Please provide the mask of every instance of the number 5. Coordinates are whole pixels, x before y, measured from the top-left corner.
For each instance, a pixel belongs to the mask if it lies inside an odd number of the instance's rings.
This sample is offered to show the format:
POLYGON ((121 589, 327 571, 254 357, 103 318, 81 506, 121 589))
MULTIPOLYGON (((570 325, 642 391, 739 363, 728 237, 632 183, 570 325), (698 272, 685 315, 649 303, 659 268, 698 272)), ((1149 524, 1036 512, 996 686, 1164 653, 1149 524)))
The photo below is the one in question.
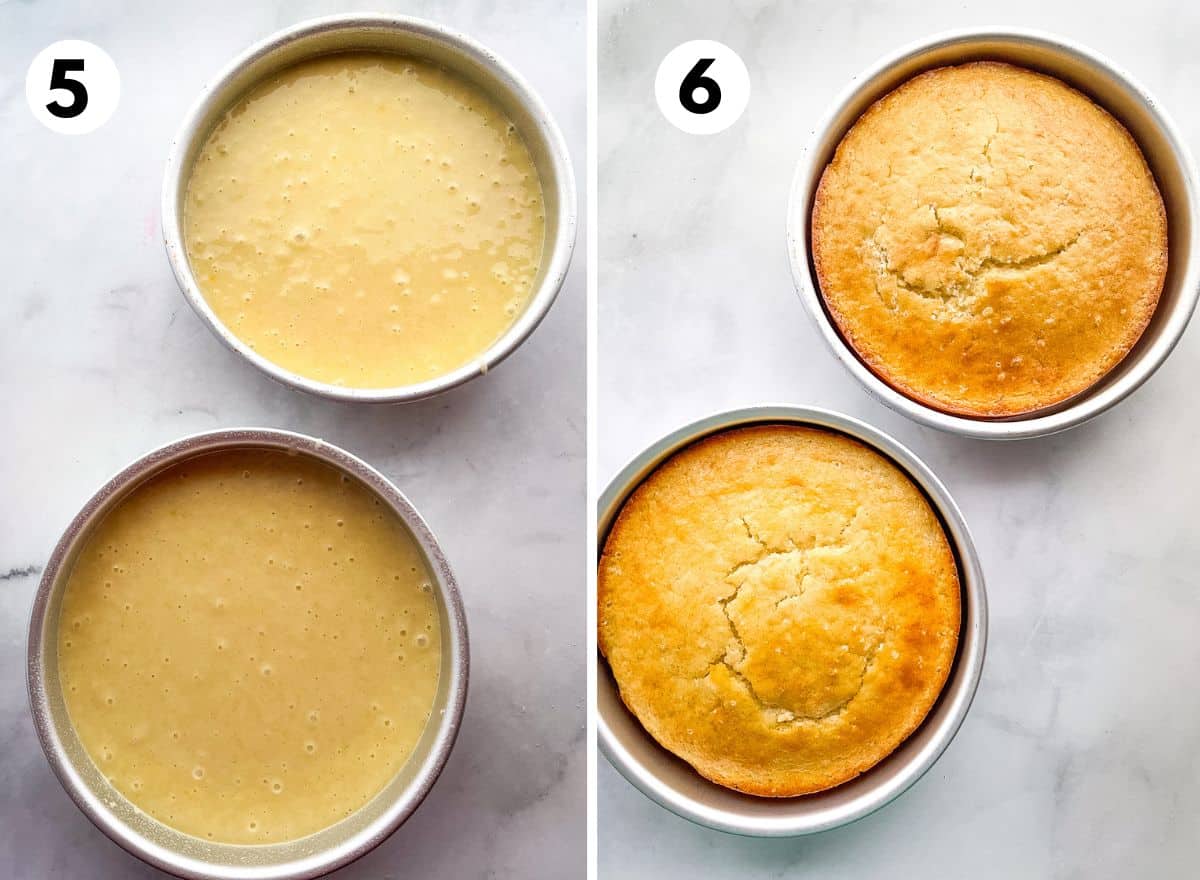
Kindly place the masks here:
POLYGON ((702 58, 692 67, 684 78, 679 89, 679 100, 684 108, 694 114, 706 114, 715 110, 721 103, 722 95, 720 87, 715 80, 703 75, 714 62, 715 58, 702 58), (693 96, 696 89, 704 89, 705 97, 704 102, 696 102, 693 96))
POLYGON ((54 101, 46 104, 46 109, 56 117, 64 119, 74 118, 82 114, 88 105, 88 92, 81 81, 66 76, 72 72, 80 72, 84 70, 84 59, 54 59, 52 68, 50 83, 51 90, 63 89, 71 93, 73 99, 70 104, 64 105, 54 101))

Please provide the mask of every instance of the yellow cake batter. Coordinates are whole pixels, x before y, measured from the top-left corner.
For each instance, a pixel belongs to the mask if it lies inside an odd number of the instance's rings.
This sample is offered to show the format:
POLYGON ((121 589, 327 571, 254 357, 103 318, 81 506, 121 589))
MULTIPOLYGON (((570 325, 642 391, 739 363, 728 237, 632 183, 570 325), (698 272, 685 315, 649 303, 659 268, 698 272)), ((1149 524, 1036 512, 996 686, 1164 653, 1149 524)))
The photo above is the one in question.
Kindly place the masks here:
POLYGON ((222 322, 260 355, 294 373, 320 382, 359 388, 397 387, 438 377, 478 357, 504 333, 527 304, 543 250, 544 210, 540 181, 525 143, 498 106, 474 85, 430 63, 404 56, 356 53, 327 56, 293 66, 251 90, 230 109, 202 147, 188 181, 184 224, 188 259, 202 293, 222 322))
POLYGON ((429 718, 438 683, 441 654, 437 606, 424 556, 400 519, 367 488, 314 459, 265 450, 208 454, 175 466, 135 490, 101 522, 76 561, 62 601, 58 645, 62 687, 71 720, 94 764, 123 795, 152 817, 189 835, 229 843, 268 843, 298 838, 329 826, 365 804, 407 761, 429 718))

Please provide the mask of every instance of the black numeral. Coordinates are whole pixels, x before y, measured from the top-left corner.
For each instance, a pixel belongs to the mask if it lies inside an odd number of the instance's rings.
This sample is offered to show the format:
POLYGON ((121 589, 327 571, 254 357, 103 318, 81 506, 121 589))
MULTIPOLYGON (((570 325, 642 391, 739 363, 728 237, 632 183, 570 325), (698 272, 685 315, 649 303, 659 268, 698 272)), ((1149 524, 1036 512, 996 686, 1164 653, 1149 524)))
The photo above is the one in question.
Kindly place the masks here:
POLYGON ((71 103, 65 105, 55 101, 49 103, 45 106, 51 114, 59 118, 68 119, 74 118, 85 112, 89 99, 87 91, 83 83, 76 79, 71 78, 66 74, 84 71, 84 59, 54 59, 50 83, 51 89, 62 89, 68 91, 72 97, 71 103))
POLYGON ((679 88, 679 100, 683 107, 691 113, 706 114, 715 110, 720 104, 722 96, 720 87, 715 80, 704 75, 707 70, 714 62, 714 58, 702 58, 695 64, 684 78, 679 88), (706 95, 701 103, 694 100, 694 94, 697 89, 702 89, 706 95))

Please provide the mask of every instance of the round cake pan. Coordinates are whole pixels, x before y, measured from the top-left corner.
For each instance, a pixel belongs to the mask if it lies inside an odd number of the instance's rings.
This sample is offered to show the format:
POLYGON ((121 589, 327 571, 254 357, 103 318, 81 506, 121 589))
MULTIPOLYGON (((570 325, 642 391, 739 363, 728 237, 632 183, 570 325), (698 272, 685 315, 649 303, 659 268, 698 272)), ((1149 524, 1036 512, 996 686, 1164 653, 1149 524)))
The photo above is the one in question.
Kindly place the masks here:
POLYGON ((180 287, 193 309, 226 345, 269 376, 292 387, 334 400, 382 403, 406 402, 440 394, 490 370, 515 350, 545 317, 563 284, 574 247, 577 222, 574 174, 564 139, 541 99, 511 66, 471 38, 431 22, 405 16, 354 14, 315 18, 279 32, 248 49, 218 74, 202 91, 172 143, 165 170, 161 210, 163 235, 168 259, 180 287), (294 373, 263 357, 238 338, 216 315, 201 292, 189 264, 184 243, 183 209, 191 168, 210 131, 234 102, 254 85, 285 68, 311 57, 345 51, 384 52, 421 57, 465 78, 489 95, 515 124, 531 154, 542 185, 546 232, 542 259, 527 306, 500 338, 473 360, 445 374, 423 382, 390 388, 350 388, 316 381, 294 373))
POLYGON ((1010 440, 1045 435, 1072 428, 1116 405, 1149 378, 1179 342, 1200 295, 1200 187, 1192 158, 1176 127, 1155 100, 1125 72, 1092 51, 1070 41, 1034 31, 1002 29, 943 32, 897 51, 854 79, 817 128, 813 142, 799 162, 792 186, 787 219, 787 242, 795 287, 831 351, 866 389, 887 406, 923 424, 969 437, 1010 440), (1111 372, 1091 388, 1062 403, 1034 413, 1005 419, 975 419, 946 413, 906 397, 872 372, 842 337, 824 306, 810 252, 810 229, 813 201, 820 178, 845 134, 872 103, 924 70, 978 60, 1004 61, 1055 76, 1091 98, 1123 124, 1135 138, 1155 176, 1165 204, 1168 220, 1168 270, 1158 308, 1139 342, 1111 372))
POLYGON ((709 435, 740 427, 764 424, 791 424, 835 431, 859 441, 891 460, 923 491, 942 520, 958 561, 962 596, 962 620, 957 654, 942 694, 920 727, 883 761, 860 776, 833 789, 795 798, 765 798, 740 793, 710 782, 657 743, 626 708, 604 658, 598 660, 597 727, 600 749, 612 764, 638 789, 667 809, 698 824, 722 831, 750 836, 781 837, 805 835, 845 825, 878 810, 908 789, 935 763, 958 731, 973 700, 984 662, 987 630, 987 609, 984 580, 976 550, 963 517, 943 484, 913 453, 889 436, 851 417, 816 408, 788 406, 759 406, 711 415, 670 433, 632 460, 609 485, 598 502, 599 549, 627 498, 650 473, 677 451, 709 435))
POLYGON ((155 450, 129 465, 104 485, 73 519, 50 556, 34 601, 28 639, 27 676, 33 720, 49 764, 72 799, 96 826, 132 855, 180 877, 228 880, 269 880, 318 877, 365 854, 393 833, 423 801, 441 772, 458 733, 466 697, 469 661, 465 614, 454 576, 432 532, 410 502, 388 479, 360 459, 321 440, 280 430, 254 428, 216 431, 194 435, 155 450), (279 450, 320 460, 356 480, 374 493, 402 519, 423 551, 432 574, 439 611, 443 652, 439 684, 430 720, 410 760, 378 795, 349 817, 313 835, 285 843, 246 846, 215 843, 178 832, 142 813, 109 784, 87 755, 68 717, 58 671, 57 632, 63 595, 76 556, 102 518, 143 482, 179 462, 212 452, 245 449, 279 450))

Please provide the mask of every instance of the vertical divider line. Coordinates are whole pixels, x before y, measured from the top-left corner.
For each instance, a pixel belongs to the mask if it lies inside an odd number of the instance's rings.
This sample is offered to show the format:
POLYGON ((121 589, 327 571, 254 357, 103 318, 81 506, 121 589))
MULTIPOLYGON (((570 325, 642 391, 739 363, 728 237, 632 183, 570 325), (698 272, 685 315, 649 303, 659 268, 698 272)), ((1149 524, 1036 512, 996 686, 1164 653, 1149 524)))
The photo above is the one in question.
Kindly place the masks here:
POLYGON ((586 493, 587 537, 585 543, 587 630, 583 642, 586 652, 586 719, 587 829, 586 866, 588 880, 597 880, 598 866, 597 831, 597 743, 596 739, 597 655, 596 549, 597 505, 600 488, 597 483, 597 469, 598 307, 598 17, 598 0, 587 0, 587 98, 586 213, 586 425, 586 493))

